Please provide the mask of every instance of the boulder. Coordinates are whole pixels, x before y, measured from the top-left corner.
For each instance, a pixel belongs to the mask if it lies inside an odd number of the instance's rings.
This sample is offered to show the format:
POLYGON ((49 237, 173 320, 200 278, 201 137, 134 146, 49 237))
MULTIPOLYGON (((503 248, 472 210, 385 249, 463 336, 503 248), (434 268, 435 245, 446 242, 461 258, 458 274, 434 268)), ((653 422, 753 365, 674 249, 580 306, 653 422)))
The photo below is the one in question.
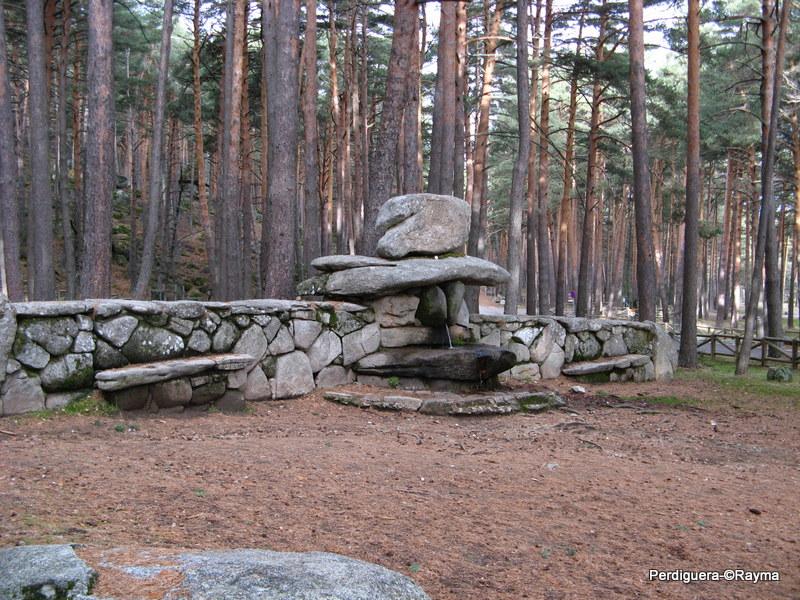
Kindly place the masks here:
POLYGON ((275 355, 285 354, 294 351, 295 346, 293 337, 286 326, 280 325, 278 330, 273 340, 269 344, 268 348, 270 354, 275 355))
POLYGON ((18 336, 14 342, 13 347, 14 356, 21 364, 34 369, 39 369, 44 368, 50 359, 49 353, 36 343, 24 336, 18 336))
POLYGON ((652 324, 655 335, 652 341, 652 360, 654 367, 654 377, 656 381, 671 381, 678 366, 678 355, 677 344, 667 332, 657 325, 652 324))
POLYGON ((45 408, 51 410, 64 408, 72 402, 83 398, 92 393, 91 388, 77 391, 67 392, 50 393, 46 395, 45 404, 45 408))
MULTIPOLYGON (((216 400, 214 404, 217 409, 225 413, 234 412, 241 412, 246 408, 246 404, 243 393, 238 390, 227 390, 223 395, 223 396, 216 400)), ((209 600, 214 596, 208 596, 209 600)))
POLYGON ((68 354, 63 356, 52 359, 40 373, 43 390, 50 392, 76 390, 91 387, 93 382, 93 359, 91 354, 68 354))
POLYGON ((239 332, 235 325, 227 321, 222 321, 217 328, 212 339, 212 347, 214 352, 226 352, 231 348, 238 338, 239 332))
POLYGON ((4 295, 0 294, 0 385, 5 380, 8 360, 12 359, 11 354, 12 348, 16 335, 16 315, 14 307, 4 295))
POLYGON ((604 342, 602 352, 603 356, 620 356, 628 353, 628 349, 624 342, 622 335, 618 334, 611 334, 604 342))
POLYGON ((508 281, 510 274, 503 268, 493 263, 478 258, 466 256, 437 259, 429 258, 414 258, 398 261, 396 266, 376 266, 355 268, 336 272, 307 280, 298 285, 298 294, 303 295, 317 295, 322 294, 334 297, 378 297, 400 292, 416 287, 423 287, 458 280, 470 285, 499 285, 508 281))
POLYGON ((131 363, 141 363, 164 360, 176 357, 182 354, 184 349, 184 342, 182 338, 169 330, 141 323, 136 329, 122 348, 122 352, 131 363))
POLYGON ((322 324, 317 321, 297 319, 293 321, 291 326, 295 347, 304 350, 309 349, 321 332, 322 328, 322 324))
POLYGON ((564 352, 561 347, 554 345, 551 351, 544 361, 540 366, 540 373, 542 378, 545 379, 555 378, 559 376, 565 361, 565 357, 564 352))
POLYGON ((307 352, 307 354, 311 367, 313 373, 317 373, 332 363, 338 357, 342 355, 342 340, 337 334, 327 329, 319 335, 307 352))
POLYGON ((338 365, 331 365, 322 369, 316 376, 316 386, 320 388, 325 388, 348 384, 354 382, 354 377, 353 372, 338 365))
POLYGON ((64 354, 71 348, 74 336, 78 333, 77 322, 71 317, 58 317, 56 318, 38 318, 21 320, 18 324, 18 336, 23 336, 44 348, 49 354, 58 356, 64 354))
POLYGON ((423 289, 420 295, 420 301, 415 316, 423 325, 432 326, 439 326, 443 325, 447 322, 448 306, 447 298, 443 290, 437 286, 431 286, 423 289))
POLYGON ((185 337, 191 334, 194 326, 194 321, 174 316, 168 320, 168 328, 178 334, 185 337))
POLYGON ((118 350, 99 338, 96 342, 96 348, 94 354, 94 363, 96 368, 101 369, 115 368, 124 366, 129 363, 128 359, 118 350))
POLYGON ((268 379, 260 366, 256 366, 249 373, 245 384, 242 389, 245 400, 266 400, 271 398, 271 387, 268 379))
POLYGON ((241 336, 233 347, 232 352, 236 354, 245 354, 249 355, 255 359, 255 361, 259 361, 266 355, 268 343, 260 325, 253 324, 243 332, 241 336))
POLYGON ((80 331, 77 335, 72 346, 72 351, 78 353, 94 352, 96 345, 94 336, 88 331, 80 331))
POLYGON ((468 311, 465 325, 463 321, 463 316, 460 317, 460 310, 464 304, 465 286, 462 282, 458 281, 449 282, 444 285, 444 291, 446 298, 447 325, 460 324, 463 326, 468 326, 468 311))
POLYGON ((205 331, 201 329, 197 329, 191 334, 187 343, 188 348, 193 351, 199 353, 204 353, 209 351, 211 347, 211 339, 205 331))
POLYGON ((307 600, 316 599, 337 600, 428 600, 428 596, 409 578, 380 566, 334 554, 317 552, 309 553, 284 553, 261 550, 234 550, 182 555, 180 570, 184 575, 184 586, 193 600, 247 600, 258 598, 265 600, 307 600))
POLYGON ((71 545, 32 545, 30 546, 19 546, 0 549, 0 592, 0 598, 11 600, 42 599, 55 599, 72 600, 89 593, 96 579, 97 575, 86 563, 77 556, 71 545))
POLYGON ((0 400, 2 404, 0 414, 6 415, 20 414, 45 409, 45 394, 42 389, 39 377, 35 376, 29 376, 25 371, 21 370, 8 376, 0 391, 0 400))
POLYGON ((415 314, 420 302, 419 296, 407 294, 396 294, 379 298, 372 303, 372 307, 375 313, 375 321, 383 327, 397 327, 413 325, 417 324, 415 314))
POLYGON ((450 325, 456 325, 465 329, 470 327, 470 316, 469 309, 467 305, 466 301, 462 301, 459 308, 455 318, 455 323, 450 325))
POLYGON ((221 381, 213 381, 197 386, 192 391, 191 405, 201 405, 208 404, 216 400, 225 394, 226 390, 226 386, 225 381, 219 380, 221 381))
POLYGON ((358 374, 406 377, 420 377, 430 379, 442 379, 481 382, 488 380, 499 373, 511 368, 516 361, 513 353, 494 346, 472 345, 449 348, 418 348, 412 347, 385 349, 361 359, 355 364, 354 369, 358 374))
POLYGON ((379 231, 385 231, 377 244, 377 253, 381 258, 398 259, 414 254, 437 255, 460 250, 468 240, 470 221, 470 206, 463 200, 450 196, 419 193, 394 197, 386 201, 379 210, 375 225, 379 231))
POLYGON ((512 338, 513 339, 526 346, 530 346, 537 337, 542 331, 542 329, 537 327, 523 327, 514 332, 512 338))
POLYGON ((97 334, 116 348, 120 348, 127 342, 138 325, 138 320, 132 316, 126 315, 107 321, 99 322, 95 322, 95 330, 97 334))
POLYGON ((355 268, 371 266, 394 266, 394 262, 382 258, 353 255, 329 255, 313 259, 310 265, 317 270, 323 272, 332 272, 355 268))
POLYGON ((309 360, 305 353, 297 351, 277 357, 275 380, 275 398, 289 398, 303 395, 312 391, 315 386, 313 374, 309 360))
POLYGON ((358 331, 345 335, 342 339, 342 354, 344 366, 347 366, 378 350, 381 343, 381 329, 377 323, 373 323, 358 331))
POLYGON ((193 391, 191 386, 187 378, 179 378, 154 384, 150 387, 151 400, 160 408, 168 408, 187 405, 191 402, 193 391))

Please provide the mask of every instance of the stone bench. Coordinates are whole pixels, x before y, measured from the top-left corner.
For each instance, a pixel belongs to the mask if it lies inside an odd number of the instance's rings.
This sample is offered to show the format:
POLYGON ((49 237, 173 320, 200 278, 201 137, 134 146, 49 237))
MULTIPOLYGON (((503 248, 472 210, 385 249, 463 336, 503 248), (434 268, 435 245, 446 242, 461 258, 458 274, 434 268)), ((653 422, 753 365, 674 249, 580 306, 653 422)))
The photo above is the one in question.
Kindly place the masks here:
POLYGON ((211 404, 222 410, 240 410, 244 408, 244 395, 239 389, 246 382, 248 370, 256 360, 250 355, 229 353, 134 364, 95 372, 95 382, 106 398, 123 410, 149 409, 155 411, 161 409, 176 409, 194 406, 199 407, 211 404))
POLYGON ((628 354, 620 356, 606 357, 589 361, 575 362, 562 367, 562 374, 573 377, 595 379, 602 379, 610 381, 648 381, 654 379, 654 366, 650 357, 642 354, 628 354))

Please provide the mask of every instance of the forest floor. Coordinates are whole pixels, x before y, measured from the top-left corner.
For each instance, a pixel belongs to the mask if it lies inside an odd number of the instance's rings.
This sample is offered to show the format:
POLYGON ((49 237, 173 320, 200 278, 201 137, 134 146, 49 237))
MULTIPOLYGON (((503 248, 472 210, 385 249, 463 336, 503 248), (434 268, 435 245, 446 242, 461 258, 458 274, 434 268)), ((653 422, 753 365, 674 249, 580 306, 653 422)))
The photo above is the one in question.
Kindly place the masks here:
POLYGON ((541 385, 564 393, 570 409, 535 415, 451 418, 360 409, 329 403, 317 393, 295 400, 252 404, 246 413, 110 414, 96 408, 81 414, 50 414, 0 419, 0 545, 73 542, 85 545, 78 552, 102 572, 97 594, 113 594, 118 598, 157 598, 174 583, 168 570, 145 584, 109 565, 141 560, 140 548, 156 548, 163 556, 183 549, 264 548, 283 551, 330 551, 377 563, 412 576, 434 600, 617 598, 799 598, 800 506, 800 383, 768 384, 759 368, 745 381, 728 376, 730 366, 714 364, 696 372, 683 371, 672 384, 586 384, 588 394, 569 394, 573 381, 555 380, 541 385), (779 583, 659 583, 648 581, 649 569, 724 570, 780 571, 779 583))

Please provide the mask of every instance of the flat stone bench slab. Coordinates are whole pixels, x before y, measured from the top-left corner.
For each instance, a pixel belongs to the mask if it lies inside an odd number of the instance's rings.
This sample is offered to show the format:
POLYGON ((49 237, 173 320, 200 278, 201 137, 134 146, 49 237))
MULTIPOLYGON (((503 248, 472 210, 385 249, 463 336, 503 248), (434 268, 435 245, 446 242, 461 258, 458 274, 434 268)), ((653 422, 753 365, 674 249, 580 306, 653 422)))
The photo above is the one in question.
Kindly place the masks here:
POLYGON ((640 354, 628 354, 620 356, 612 357, 588 361, 572 363, 562 368, 562 374, 570 376, 580 376, 598 373, 604 373, 613 371, 617 369, 626 369, 632 367, 636 367, 643 366, 651 360, 649 356, 640 354))
POLYGON ((255 359, 247 354, 220 354, 168 360, 156 362, 128 365, 128 366, 100 371, 95 374, 95 378, 98 388, 105 391, 115 391, 137 386, 161 382, 180 377, 190 376, 213 369, 226 371, 243 369, 255 359))
POLYGON ((474 416, 508 414, 519 412, 531 413, 564 406, 565 402, 558 394, 548 391, 491 391, 461 395, 447 392, 420 392, 399 394, 395 392, 373 393, 337 390, 324 393, 323 397, 328 400, 342 404, 374 409, 412 412, 440 416, 474 416))

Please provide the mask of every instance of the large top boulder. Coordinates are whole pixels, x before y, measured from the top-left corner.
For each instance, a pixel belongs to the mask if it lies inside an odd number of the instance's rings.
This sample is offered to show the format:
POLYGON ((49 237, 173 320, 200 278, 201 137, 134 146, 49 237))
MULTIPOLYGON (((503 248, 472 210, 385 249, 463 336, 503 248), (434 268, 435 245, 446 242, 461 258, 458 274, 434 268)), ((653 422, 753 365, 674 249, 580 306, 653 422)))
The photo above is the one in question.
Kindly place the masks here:
POLYGON ((386 201, 379 210, 375 225, 378 231, 386 231, 377 243, 377 255, 389 259, 397 259, 412 255, 425 255, 432 256, 457 251, 467 242, 470 225, 470 207, 464 200, 451 196, 420 193, 393 197, 386 201))

